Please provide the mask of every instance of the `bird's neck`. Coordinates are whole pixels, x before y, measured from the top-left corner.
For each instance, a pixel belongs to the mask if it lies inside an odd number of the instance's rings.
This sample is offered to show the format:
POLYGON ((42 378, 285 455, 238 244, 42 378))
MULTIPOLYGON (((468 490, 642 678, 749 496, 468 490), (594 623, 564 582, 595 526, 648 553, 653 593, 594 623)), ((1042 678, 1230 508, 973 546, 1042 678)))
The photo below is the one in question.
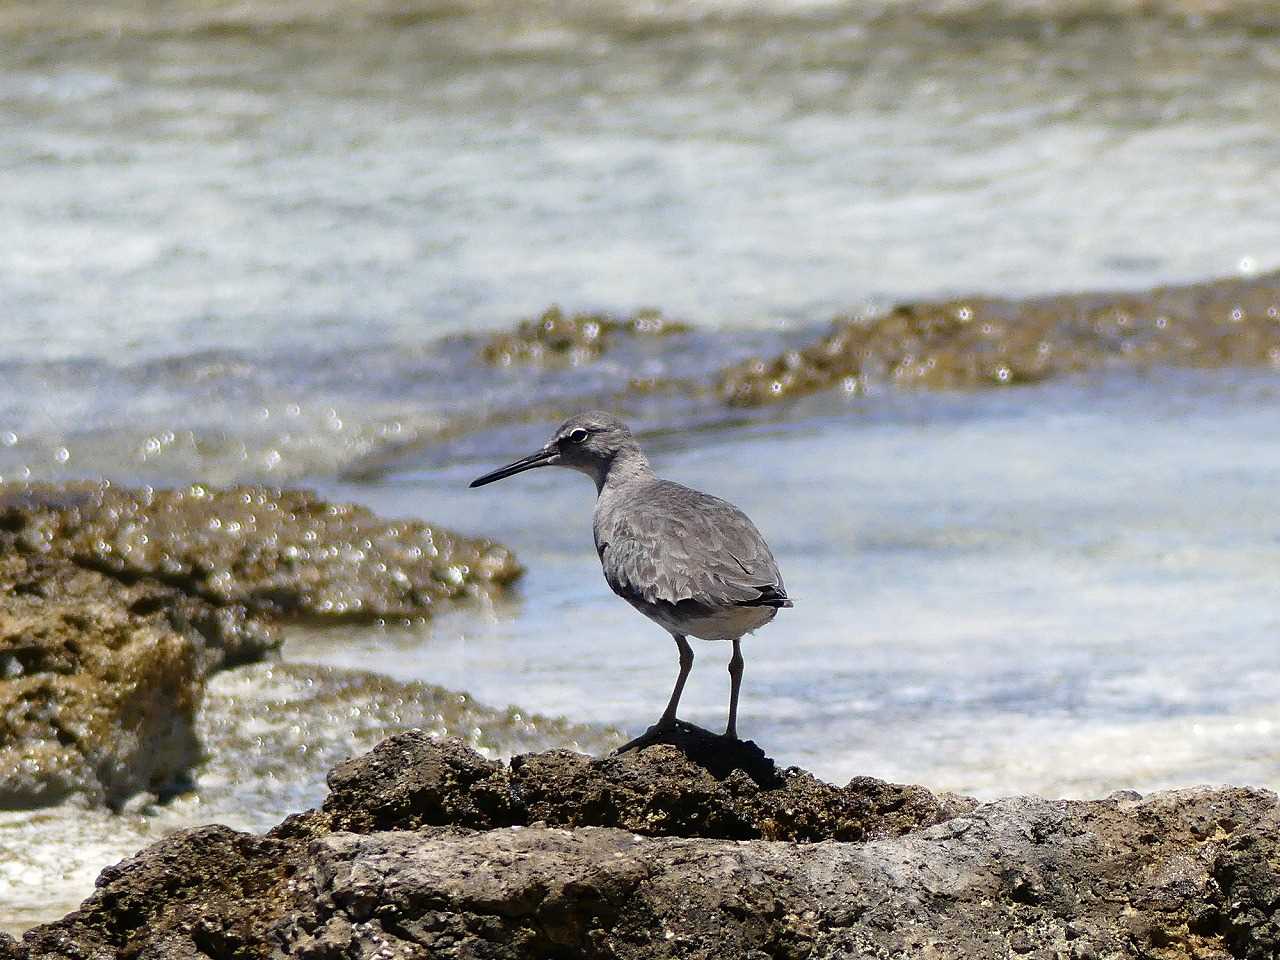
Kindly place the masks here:
POLYGON ((594 475, 598 495, 602 495, 608 490, 618 489, 638 480, 652 479, 654 474, 649 462, 637 446, 636 448, 622 450, 594 475))

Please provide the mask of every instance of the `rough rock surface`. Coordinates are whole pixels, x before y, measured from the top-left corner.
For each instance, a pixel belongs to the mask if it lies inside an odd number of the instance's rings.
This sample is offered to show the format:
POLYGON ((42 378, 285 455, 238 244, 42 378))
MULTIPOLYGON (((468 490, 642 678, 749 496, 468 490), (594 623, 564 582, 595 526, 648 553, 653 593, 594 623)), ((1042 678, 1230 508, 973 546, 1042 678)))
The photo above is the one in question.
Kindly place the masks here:
POLYGON ((415 521, 384 521, 360 507, 324 503, 307 492, 248 487, 229 489, 129 490, 97 486, 33 487, 0 495, 0 809, 57 803, 72 794, 117 806, 140 791, 162 794, 181 788, 201 754, 193 729, 204 681, 213 670, 261 659, 279 644, 272 626, 279 621, 303 619, 321 622, 428 615, 438 604, 502 588, 521 572, 509 551, 486 540, 469 540, 415 521))
POLYGON ((717 378, 717 393, 732 405, 752 406, 841 386, 853 393, 881 383, 934 388, 967 388, 1036 382, 1108 364, 1206 366, 1280 366, 1280 273, 1253 278, 1223 280, 1128 294, 1074 294, 1023 300, 971 299, 901 305, 874 319, 838 319, 831 333, 812 344, 771 359, 752 359, 723 371, 717 378))
POLYGON ((901 834, 972 808, 972 801, 948 795, 939 798, 925 789, 860 778, 844 788, 828 785, 799 769, 780 771, 751 743, 726 744, 721 738, 690 727, 701 737, 683 736, 679 746, 667 743, 601 760, 562 750, 515 757, 509 767, 484 761, 458 741, 435 742, 416 732, 386 739, 369 753, 338 765, 329 775, 330 794, 324 805, 328 828, 361 832, 449 825, 480 829, 539 823, 566 827, 599 826, 616 827, 648 835, 716 837, 733 839, 852 840, 901 834))
POLYGON ((308 958, 753 957, 1008 958, 1274 958, 1280 950, 1280 800, 1267 790, 1201 788, 1153 795, 1122 794, 1091 802, 1013 798, 983 805, 866 780, 838 789, 785 770, 771 786, 758 754, 735 752, 752 771, 711 773, 668 745, 601 761, 555 753, 527 756, 508 768, 484 760, 459 744, 409 732, 334 770, 325 808, 292 817, 264 838, 213 826, 177 835, 104 872, 95 893, 76 913, 28 933, 21 944, 0 944, 0 956, 69 960, 84 958, 304 957, 308 958), (810 842, 730 838, 732 831, 765 833, 760 811, 786 805, 799 788, 811 801, 810 842), (852 839, 834 839, 822 830, 842 831, 850 796, 872 798, 852 839), (581 797, 613 797, 584 819, 581 797), (760 793, 736 796, 731 781, 746 778, 760 793), (719 793, 722 817, 708 817, 708 792, 719 793), (877 811, 875 798, 911 797, 877 811))
POLYGON ((666 319, 657 311, 640 311, 628 318, 619 318, 601 314, 565 314, 554 305, 536 319, 522 322, 513 332, 496 334, 485 343, 481 350, 481 358, 491 365, 508 366, 519 364, 564 364, 577 365, 597 359, 609 348, 611 342, 622 337, 654 337, 687 332, 690 328, 684 324, 666 319))
POLYGON ((361 506, 327 503, 306 490, 246 486, 221 489, 195 485, 180 490, 136 490, 104 486, 77 488, 35 487, 0 497, 0 530, 7 530, 18 549, 59 556, 127 580, 151 578, 222 607, 242 605, 254 613, 330 621, 422 616, 438 603, 502 588, 523 572, 509 550, 489 540, 465 538, 416 520, 384 520, 361 506))
POLYGON ((152 605, 146 591, 61 561, 10 555, 0 556, 0 735, 0 808, 30 807, 58 802, 75 792, 97 802, 119 802, 140 790, 162 793, 176 789, 201 754, 193 728, 203 669, 202 647, 192 631, 179 630, 165 613, 152 605))

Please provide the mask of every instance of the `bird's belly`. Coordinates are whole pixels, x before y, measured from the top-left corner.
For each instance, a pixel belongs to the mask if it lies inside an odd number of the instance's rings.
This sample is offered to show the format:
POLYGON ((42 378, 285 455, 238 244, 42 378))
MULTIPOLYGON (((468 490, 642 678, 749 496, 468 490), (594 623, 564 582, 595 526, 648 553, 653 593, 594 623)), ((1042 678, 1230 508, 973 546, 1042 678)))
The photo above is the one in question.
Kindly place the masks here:
POLYGON ((706 640, 729 640, 736 639, 770 622, 776 615, 776 609, 771 607, 730 606, 721 608, 710 608, 682 609, 681 605, 628 600, 636 609, 669 631, 706 640))

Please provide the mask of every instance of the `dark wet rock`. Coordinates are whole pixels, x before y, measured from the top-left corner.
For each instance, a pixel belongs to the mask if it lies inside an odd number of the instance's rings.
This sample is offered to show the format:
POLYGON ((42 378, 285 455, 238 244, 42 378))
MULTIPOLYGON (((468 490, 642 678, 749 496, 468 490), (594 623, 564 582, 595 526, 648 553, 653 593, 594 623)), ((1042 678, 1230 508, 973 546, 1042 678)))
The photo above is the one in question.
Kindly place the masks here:
POLYGON ((286 843, 213 825, 178 833, 149 847, 136 856, 104 870, 98 879, 98 890, 82 907, 55 924, 27 934, 19 955, 64 960, 113 960, 122 956, 155 960, 193 960, 206 957, 267 956, 263 933, 283 920, 288 903, 282 895, 300 862, 293 847, 286 843))
POLYGON ((502 764, 485 759, 457 739, 436 741, 420 731, 411 731, 384 740, 371 753, 342 762, 331 771, 328 780, 330 792, 323 809, 331 815, 332 829, 365 832, 436 825, 455 825, 479 829, 522 822, 517 803, 513 802, 507 773, 502 764))
POLYGON ((56 803, 75 793, 96 802, 118 804, 140 791, 162 794, 182 787, 200 752, 193 725, 204 673, 202 644, 193 632, 178 629, 162 609, 152 607, 145 593, 98 573, 55 559, 8 554, 0 557, 0 729, 0 808, 22 808, 56 803))
POLYGON ((500 366, 520 364, 553 364, 576 365, 595 360, 608 349, 612 341, 625 337, 655 337, 687 332, 690 328, 684 324, 666 319, 659 312, 650 310, 640 311, 625 319, 601 314, 565 314, 554 305, 536 319, 521 322, 514 332, 497 334, 488 340, 481 349, 481 357, 488 363, 500 366))
POLYGON ((855 840, 898 835, 945 820, 973 808, 973 801, 948 795, 936 796, 923 788, 860 779, 841 789, 796 768, 781 771, 753 744, 728 744, 719 736, 688 725, 681 742, 693 745, 690 751, 665 743, 597 760, 565 749, 514 757, 509 768, 482 758, 459 741, 439 741, 415 731, 387 738, 368 754, 339 764, 329 776, 330 795, 323 806, 331 829, 364 831, 450 825, 481 829, 537 823, 561 827, 605 826, 656 836, 710 837, 734 839, 855 840))
POLYGON ((463 538, 417 521, 383 521, 362 508, 322 502, 307 492, 253 487, 156 491, 87 486, 29 488, 0 494, 0 719, 0 808, 57 803, 72 794, 117 806, 140 791, 163 795, 182 788, 201 752, 192 727, 206 678, 216 670, 264 658, 279 645, 276 623, 301 620, 323 623, 426 615, 439 605, 500 589, 521 573, 510 551, 488 541, 463 538))
POLYGON ((22 550, 60 556, 127 580, 154 579, 221 607, 242 605, 257 614, 333 622, 427 615, 440 603, 503 588, 523 572, 509 550, 489 540, 467 538, 416 520, 386 520, 357 505, 327 503, 306 490, 247 486, 218 489, 195 484, 180 490, 135 490, 105 486, 81 488, 36 487, 0 497, 0 525, 22 550))
POLYGON ((908 820, 904 808, 929 809, 928 791, 859 780, 842 791, 797 771, 781 771, 775 792, 796 793, 789 781, 804 780, 812 834, 807 843, 711 836, 709 822, 684 815, 729 779, 770 790, 745 773, 718 779, 668 744, 600 761, 557 753, 525 756, 509 770, 451 744, 407 733, 336 769, 326 807, 260 838, 213 826, 172 837, 103 874, 96 893, 69 917, 30 932, 16 952, 29 958, 168 957, 696 957, 1067 958, 1274 958, 1280 902, 1280 800, 1268 790, 1204 788, 1086 802, 1012 798, 982 805, 934 797, 933 814, 908 820), (558 826, 572 808, 618 788, 617 810, 659 827, 644 834, 628 826, 558 826), (915 799, 867 806, 855 840, 835 839, 847 818, 849 791, 860 797, 915 799))
POLYGON ((568 827, 597 826, 617 827, 646 835, 804 841, 855 840, 898 835, 947 819, 974 806, 970 800, 950 796, 936 797, 925 789, 862 778, 843 788, 827 784, 796 768, 760 776, 753 757, 745 767, 715 773, 674 746, 663 744, 597 761, 565 750, 514 758, 511 767, 512 791, 525 808, 528 821, 568 827))
POLYGON ((1248 279, 1231 279, 1129 294, 1074 294, 1022 300, 972 298, 897 306, 881 316, 837 320, 831 332, 817 342, 773 358, 748 360, 719 373, 716 391, 728 403, 747 407, 838 387, 854 393, 883 384, 932 388, 970 388, 1033 383, 1107 365, 1142 366, 1280 366, 1280 273, 1248 279))

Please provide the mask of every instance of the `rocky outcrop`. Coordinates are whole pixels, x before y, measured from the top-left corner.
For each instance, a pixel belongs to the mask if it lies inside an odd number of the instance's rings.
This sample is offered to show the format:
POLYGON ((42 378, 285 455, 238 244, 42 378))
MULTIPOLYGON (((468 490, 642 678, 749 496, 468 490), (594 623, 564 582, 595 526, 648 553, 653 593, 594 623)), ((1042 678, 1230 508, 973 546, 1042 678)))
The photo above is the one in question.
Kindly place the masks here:
POLYGON ((555 752, 521 757, 508 767, 484 760, 459 744, 408 732, 335 769, 324 808, 292 817, 265 837, 210 826, 172 837, 107 871, 79 912, 29 933, 9 954, 26 958, 187 957, 427 958, 662 957, 1103 958, 1271 958, 1280 948, 1280 800, 1265 790, 1203 788, 1152 795, 1122 794, 1091 802, 1012 798, 985 805, 864 779, 839 789, 794 770, 778 771, 751 750, 729 750, 729 768, 712 771, 668 745, 598 761, 555 752), (785 823, 799 839, 768 839, 785 823), (809 811, 793 820, 782 811, 809 811))
POLYGON ((536 319, 521 322, 514 331, 493 335, 482 346, 480 356, 486 363, 497 366, 509 366, 523 364, 556 365, 578 365, 598 359, 610 346, 612 342, 624 337, 656 337, 689 332, 689 325, 664 318, 658 311, 642 310, 625 319, 602 314, 566 314, 554 305, 536 319))
POLYGON ((1072 294, 1022 300, 975 298, 901 305, 873 318, 837 319, 831 332, 814 343, 770 359, 756 358, 734 365, 718 374, 716 388, 721 398, 734 406, 752 406, 840 387, 854 394, 883 384, 952 389, 1032 383, 1106 365, 1257 366, 1280 367, 1280 273, 1248 279, 1230 279, 1128 294, 1072 294))
POLYGON ((249 487, 227 489, 125 490, 104 486, 32 488, 0 495, 0 744, 0 809, 57 803, 72 794, 116 807, 140 791, 161 795, 182 789, 201 753, 193 726, 206 676, 225 667, 264 658, 279 643, 272 627, 280 621, 304 619, 318 623, 429 615, 438 605, 500 589, 521 573, 509 550, 487 541, 464 538, 416 521, 384 521, 360 507, 322 502, 308 492, 249 487))
POLYGON ((920 787, 894 785, 862 778, 840 789, 797 769, 780 771, 752 744, 727 745, 719 738, 686 726, 678 745, 666 744, 601 760, 564 750, 515 757, 509 766, 483 761, 458 741, 433 742, 419 733, 389 738, 368 754, 338 765, 329 776, 330 794, 323 807, 327 829, 362 832, 450 825, 482 830, 537 822, 566 827, 605 826, 651 835, 813 841, 826 839, 857 840, 905 833, 922 825, 940 822, 973 805, 971 801, 951 796, 937 797, 920 787))
POLYGON ((123 585, 105 575, 54 560, 7 554, 0 563, 0 731, 0 808, 42 806, 78 794, 96 802, 118 803, 136 792, 168 793, 182 786, 187 772, 201 757, 193 725, 207 653, 194 631, 179 629, 145 587, 123 585))
POLYGON ((306 490, 246 486, 218 489, 197 485, 174 490, 132 490, 103 485, 65 488, 36 487, 0 496, 0 527, 18 550, 63 558, 127 581, 151 579, 223 608, 243 607, 253 614, 330 622, 429 615, 437 604, 503 588, 522 573, 511 551, 491 541, 463 537, 420 521, 382 519, 360 506, 325 502, 306 490))

